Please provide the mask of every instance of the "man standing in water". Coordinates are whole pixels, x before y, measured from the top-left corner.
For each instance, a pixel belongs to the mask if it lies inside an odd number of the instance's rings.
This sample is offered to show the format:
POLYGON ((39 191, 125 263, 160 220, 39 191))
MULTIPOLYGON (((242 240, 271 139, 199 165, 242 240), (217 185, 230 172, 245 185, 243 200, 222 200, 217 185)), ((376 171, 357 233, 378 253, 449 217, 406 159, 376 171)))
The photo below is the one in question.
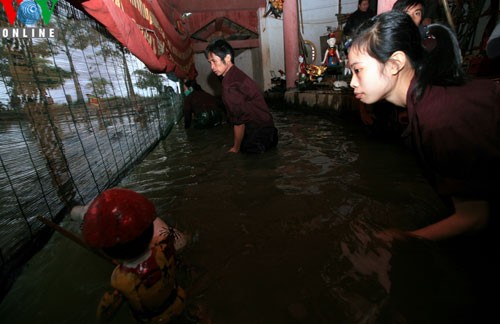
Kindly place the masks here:
POLYGON ((234 50, 229 43, 224 40, 220 39, 208 45, 205 51, 205 55, 211 67, 211 69, 217 76, 222 77, 222 99, 227 110, 228 122, 233 125, 234 139, 233 145, 228 152, 236 153, 240 152, 247 153, 262 153, 276 146, 278 141, 278 132, 274 124, 273 118, 262 93, 255 81, 234 65, 234 50))

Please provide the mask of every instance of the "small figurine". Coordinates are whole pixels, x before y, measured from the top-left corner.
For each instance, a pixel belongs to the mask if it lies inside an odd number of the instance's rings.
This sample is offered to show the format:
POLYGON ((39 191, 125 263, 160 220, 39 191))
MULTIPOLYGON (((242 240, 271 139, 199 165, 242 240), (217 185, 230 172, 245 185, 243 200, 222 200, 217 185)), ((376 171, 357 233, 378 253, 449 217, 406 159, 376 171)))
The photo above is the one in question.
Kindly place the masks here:
POLYGON ((300 85, 304 85, 306 81, 307 77, 307 65, 305 62, 304 57, 303 55, 299 55, 298 61, 299 61, 298 71, 297 76, 298 74, 298 84, 300 85))
POLYGON ((277 71, 280 73, 280 80, 285 81, 286 81, 286 73, 282 70, 281 69, 277 71))
POLYGON ((112 188, 101 193, 88 206, 75 206, 71 212, 71 219, 83 220, 82 229, 83 238, 90 247, 100 249, 107 255, 115 261, 117 265, 111 276, 111 285, 115 291, 105 293, 97 309, 97 317, 102 320, 110 320, 121 305, 123 301, 127 301, 137 322, 168 322, 183 311, 186 294, 184 290, 177 285, 175 274, 176 267, 174 258, 176 247, 181 248, 185 243, 183 235, 166 224, 157 216, 155 208, 152 202, 142 195, 131 190, 123 188, 112 188), (180 245, 173 246, 180 237, 180 245))
POLYGON ((322 63, 324 66, 331 67, 335 67, 342 62, 341 58, 337 50, 336 45, 336 41, 335 37, 332 37, 328 38, 327 43, 329 47, 328 48, 325 52, 324 57, 322 63))
POLYGON ((323 77, 322 77, 325 72, 327 68, 327 66, 319 66, 312 64, 308 64, 306 68, 307 72, 310 81, 313 82, 317 81, 319 83, 322 81, 323 77))

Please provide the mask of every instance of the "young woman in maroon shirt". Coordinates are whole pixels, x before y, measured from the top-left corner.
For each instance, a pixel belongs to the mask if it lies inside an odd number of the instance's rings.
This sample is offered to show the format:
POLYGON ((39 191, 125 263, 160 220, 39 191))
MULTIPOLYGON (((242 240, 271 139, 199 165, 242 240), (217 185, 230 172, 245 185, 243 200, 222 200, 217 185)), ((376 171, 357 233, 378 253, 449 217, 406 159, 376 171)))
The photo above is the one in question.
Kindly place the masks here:
POLYGON ((356 98, 367 104, 383 99, 408 110, 409 124, 406 134, 410 137, 430 180, 440 195, 447 198, 452 203, 449 217, 409 233, 431 240, 443 239, 485 228, 486 224, 498 218, 500 167, 500 84, 491 80, 468 80, 461 68, 461 56, 457 40, 451 30, 443 25, 429 25, 427 38, 422 41, 418 28, 408 15, 402 12, 391 11, 379 15, 364 23, 353 39, 349 52, 349 64, 353 73, 351 83, 356 98))

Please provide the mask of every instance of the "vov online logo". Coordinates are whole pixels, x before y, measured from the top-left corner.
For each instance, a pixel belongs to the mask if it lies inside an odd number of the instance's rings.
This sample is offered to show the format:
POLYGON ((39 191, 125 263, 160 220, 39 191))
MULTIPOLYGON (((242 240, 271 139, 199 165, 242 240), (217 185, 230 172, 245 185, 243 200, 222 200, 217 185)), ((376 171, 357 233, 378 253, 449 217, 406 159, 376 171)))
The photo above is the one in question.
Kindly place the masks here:
POLYGON ((26 27, 22 28, 18 27, 1 27, 0 30, 2 38, 10 37, 31 38, 51 38, 55 37, 55 32, 54 28, 41 27, 37 27, 37 24, 42 18, 44 25, 48 25, 58 0, 1 0, 9 22, 11 26, 15 25, 16 20, 26 27), (18 6, 13 6, 15 1, 18 6))

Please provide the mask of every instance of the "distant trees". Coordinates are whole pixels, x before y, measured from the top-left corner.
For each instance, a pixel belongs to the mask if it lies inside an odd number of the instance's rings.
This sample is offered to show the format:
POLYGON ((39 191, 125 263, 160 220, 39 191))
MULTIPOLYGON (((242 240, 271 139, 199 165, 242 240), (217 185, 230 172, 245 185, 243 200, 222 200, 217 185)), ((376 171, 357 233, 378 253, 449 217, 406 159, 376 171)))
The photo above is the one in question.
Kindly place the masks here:
POLYGON ((164 86, 165 76, 152 73, 137 60, 138 65, 125 47, 110 36, 104 28, 72 6, 58 3, 58 9, 50 20, 50 26, 56 30, 56 37, 35 39, 25 38, 0 38, 0 83, 2 99, 0 109, 5 110, 23 107, 26 102, 34 102, 41 103, 45 100, 52 102, 51 94, 58 100, 65 100, 69 104, 83 104, 86 100, 85 92, 89 90, 94 95, 100 97, 120 96, 136 103, 136 91, 141 88, 151 95, 161 94, 164 86))
POLYGON ((58 29, 57 36, 57 42, 52 42, 54 46, 66 55, 70 68, 70 70, 73 80, 77 98, 77 103, 83 103, 85 99, 83 94, 75 65, 71 54, 74 49, 78 49, 82 51, 89 46, 97 46, 99 43, 99 38, 97 37, 97 33, 94 29, 84 25, 81 20, 71 19, 64 17, 54 17, 53 19, 58 29))
POLYGON ((11 107, 15 108, 19 108, 21 104, 28 102, 42 102, 47 99, 48 95, 47 90, 59 88, 64 84, 65 80, 71 77, 70 73, 60 68, 53 65, 50 59, 52 53, 46 41, 39 41, 35 42, 31 39, 27 38, 2 38, 0 49, 0 72, 4 83, 9 93, 11 107))
POLYGON ((104 97, 107 92, 107 89, 110 84, 111 86, 111 81, 110 83, 107 79, 100 77, 91 77, 91 83, 87 84, 86 88, 92 91, 95 96, 100 97, 104 97))
POLYGON ((156 89, 156 93, 157 95, 161 93, 163 89, 163 84, 166 78, 159 74, 156 74, 144 69, 134 71, 134 75, 137 77, 136 86, 141 89, 149 90, 153 96, 153 89, 156 89))

